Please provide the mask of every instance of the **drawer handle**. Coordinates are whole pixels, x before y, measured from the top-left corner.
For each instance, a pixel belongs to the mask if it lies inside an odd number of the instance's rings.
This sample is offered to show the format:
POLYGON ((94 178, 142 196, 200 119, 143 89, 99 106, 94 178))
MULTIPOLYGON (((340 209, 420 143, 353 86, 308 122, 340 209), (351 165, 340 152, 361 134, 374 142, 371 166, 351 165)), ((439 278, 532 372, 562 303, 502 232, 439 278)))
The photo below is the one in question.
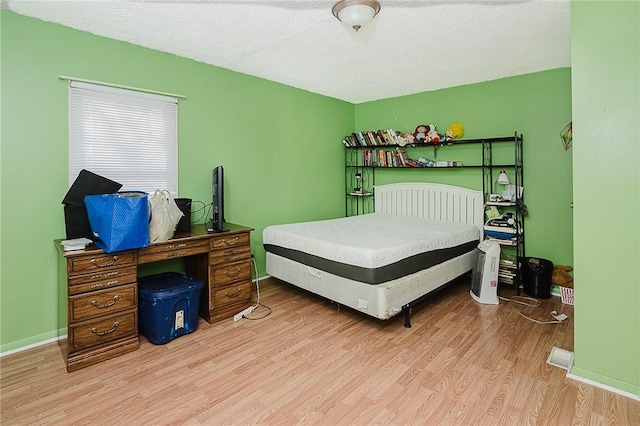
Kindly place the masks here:
POLYGON ((229 261, 231 261, 239 259, 242 256, 234 255, 232 256, 230 256, 226 259, 229 261))
POLYGON ((119 271, 112 271, 112 272, 96 274, 91 276, 90 278, 91 280, 100 279, 106 278, 119 275, 119 271))
POLYGON ((177 252, 169 253, 167 254, 167 258, 182 257, 187 255, 188 253, 187 251, 183 251, 181 252, 177 252))
POLYGON ((91 263, 100 268, 105 267, 113 266, 118 260, 118 256, 116 255, 111 259, 114 259, 110 262, 102 264, 98 264, 96 259, 91 259, 91 263))
POLYGON ((107 286, 112 286, 117 284, 120 282, 117 280, 113 280, 105 283, 98 283, 91 285, 90 289, 101 288, 107 286))
POLYGON ((96 300, 92 300, 91 305, 95 307, 100 309, 105 308, 107 308, 114 305, 120 298, 118 294, 113 297, 113 301, 106 303, 102 305, 98 305, 98 303, 96 300))
POLYGON ((231 242, 227 242, 227 239, 225 238, 224 237, 222 241, 227 245, 230 246, 237 244, 239 242, 239 238, 237 235, 234 240, 231 242))
POLYGON ((226 269, 224 273, 227 277, 232 278, 237 277, 242 271, 242 269, 238 267, 236 272, 234 273, 229 273, 228 269, 227 271, 226 269))
POLYGON ((236 293, 231 295, 226 292, 225 290, 225 296, 229 297, 230 298, 236 298, 241 295, 241 290, 239 287, 236 291, 236 293))
POLYGON ((107 335, 113 332, 118 328, 119 324, 117 321, 115 321, 112 328, 108 330, 101 332, 97 331, 96 327, 91 329, 92 333, 102 337, 103 336, 107 335))
POLYGON ((187 244, 185 243, 179 243, 181 244, 176 244, 168 245, 167 248, 169 250, 177 249, 179 248, 183 248, 187 246, 187 244))

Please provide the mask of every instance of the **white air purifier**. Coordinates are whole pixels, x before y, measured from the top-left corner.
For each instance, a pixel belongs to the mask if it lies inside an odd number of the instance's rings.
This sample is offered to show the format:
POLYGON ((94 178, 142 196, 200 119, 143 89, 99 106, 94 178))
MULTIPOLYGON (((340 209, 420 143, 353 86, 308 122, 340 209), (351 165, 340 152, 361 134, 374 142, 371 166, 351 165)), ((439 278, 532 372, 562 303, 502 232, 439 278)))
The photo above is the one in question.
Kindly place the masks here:
POLYGON ((498 275, 500 252, 500 245, 494 241, 489 240, 485 240, 478 245, 476 251, 478 255, 472 276, 472 283, 470 293, 471 297, 476 301, 483 304, 492 304, 497 305, 499 302, 497 295, 498 275))

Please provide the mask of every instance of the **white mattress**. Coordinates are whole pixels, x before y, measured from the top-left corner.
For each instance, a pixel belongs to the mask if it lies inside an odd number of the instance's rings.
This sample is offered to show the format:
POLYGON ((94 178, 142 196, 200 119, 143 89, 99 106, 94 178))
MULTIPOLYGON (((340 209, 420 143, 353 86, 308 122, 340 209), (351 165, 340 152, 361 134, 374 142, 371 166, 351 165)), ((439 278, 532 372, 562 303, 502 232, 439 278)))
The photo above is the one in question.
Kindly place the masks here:
POLYGON ((266 263, 267 271, 270 275, 338 303, 380 319, 385 320, 401 312, 404 306, 426 294, 435 290, 459 276, 472 269, 476 256, 475 252, 470 252, 456 258, 417 273, 378 285, 372 285, 352 280, 310 267, 272 253, 267 253, 266 263))
POLYGON ((263 243, 305 252, 325 259, 365 268, 376 268, 394 263, 411 256, 439 249, 452 247, 473 241, 478 241, 481 232, 475 225, 431 220, 421 218, 401 217, 379 213, 372 213, 357 216, 328 220, 269 226, 263 230, 263 243))

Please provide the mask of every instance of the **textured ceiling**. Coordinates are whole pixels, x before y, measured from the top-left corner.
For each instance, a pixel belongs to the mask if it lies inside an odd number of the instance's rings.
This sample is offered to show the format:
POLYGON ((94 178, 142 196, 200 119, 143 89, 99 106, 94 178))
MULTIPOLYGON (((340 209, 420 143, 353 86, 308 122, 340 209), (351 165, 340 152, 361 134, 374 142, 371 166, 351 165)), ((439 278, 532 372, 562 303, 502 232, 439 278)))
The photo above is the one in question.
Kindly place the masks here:
POLYGON ((17 13, 60 24, 99 35, 170 53, 354 103, 411 94, 551 69, 570 66, 570 0, 448 0, 381 0, 381 11, 371 24, 356 32, 340 23, 330 12, 335 0, 193 0, 179 1, 157 0, 63 1, 7 0, 1 6, 17 13))

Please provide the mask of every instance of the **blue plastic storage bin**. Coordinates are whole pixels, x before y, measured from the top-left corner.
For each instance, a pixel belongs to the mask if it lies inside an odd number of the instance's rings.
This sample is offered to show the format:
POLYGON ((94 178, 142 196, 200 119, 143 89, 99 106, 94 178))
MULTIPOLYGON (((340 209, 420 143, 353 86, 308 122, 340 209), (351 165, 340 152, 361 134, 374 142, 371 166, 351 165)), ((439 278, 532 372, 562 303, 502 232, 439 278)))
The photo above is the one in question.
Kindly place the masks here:
POLYGON ((168 272, 160 274, 138 278, 138 288, 139 332, 154 344, 164 344, 173 339, 196 330, 198 321, 199 300, 200 292, 204 285, 202 281, 190 276, 174 272, 168 272))

